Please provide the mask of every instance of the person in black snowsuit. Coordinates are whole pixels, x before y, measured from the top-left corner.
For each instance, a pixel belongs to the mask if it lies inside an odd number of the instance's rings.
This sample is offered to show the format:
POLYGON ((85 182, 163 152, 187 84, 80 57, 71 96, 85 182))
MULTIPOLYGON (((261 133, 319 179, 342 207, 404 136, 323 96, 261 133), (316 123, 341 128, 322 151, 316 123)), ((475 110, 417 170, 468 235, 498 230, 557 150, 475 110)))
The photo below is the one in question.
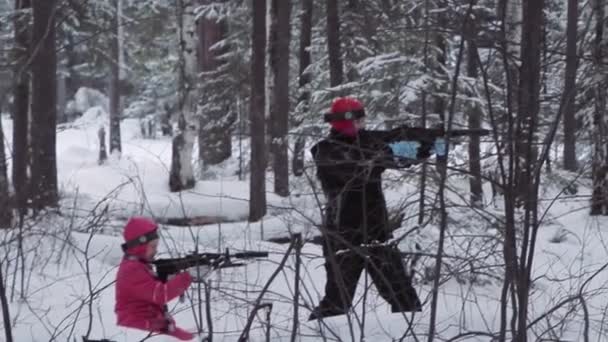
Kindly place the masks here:
POLYGON ((310 148, 317 170, 317 175, 327 201, 323 217, 322 233, 326 275, 325 296, 310 315, 309 320, 344 314, 351 306, 360 275, 363 270, 367 270, 380 294, 391 306, 392 312, 402 312, 421 311, 421 303, 396 246, 385 243, 393 237, 388 222, 388 212, 382 189, 382 174, 387 168, 402 167, 404 159, 408 165, 418 163, 430 156, 434 146, 407 140, 403 129, 376 131, 361 129, 365 113, 362 103, 353 98, 337 98, 332 104, 331 111, 324 118, 332 124, 330 135, 310 148), (401 163, 394 162, 398 155, 401 163))

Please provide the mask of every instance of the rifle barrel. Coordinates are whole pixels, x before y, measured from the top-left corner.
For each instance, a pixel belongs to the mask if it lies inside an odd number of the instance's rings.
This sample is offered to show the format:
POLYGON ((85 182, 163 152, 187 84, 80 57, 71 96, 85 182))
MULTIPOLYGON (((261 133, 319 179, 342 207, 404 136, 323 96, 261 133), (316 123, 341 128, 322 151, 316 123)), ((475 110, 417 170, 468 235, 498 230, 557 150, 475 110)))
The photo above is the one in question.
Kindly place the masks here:
POLYGON ((490 131, 486 129, 455 129, 457 130, 452 130, 448 132, 446 132, 447 135, 451 137, 464 136, 486 136, 490 134, 490 131))
POLYGON ((246 258, 259 258, 268 257, 268 252, 254 251, 250 251, 246 252, 240 252, 232 254, 230 256, 243 259, 246 258))

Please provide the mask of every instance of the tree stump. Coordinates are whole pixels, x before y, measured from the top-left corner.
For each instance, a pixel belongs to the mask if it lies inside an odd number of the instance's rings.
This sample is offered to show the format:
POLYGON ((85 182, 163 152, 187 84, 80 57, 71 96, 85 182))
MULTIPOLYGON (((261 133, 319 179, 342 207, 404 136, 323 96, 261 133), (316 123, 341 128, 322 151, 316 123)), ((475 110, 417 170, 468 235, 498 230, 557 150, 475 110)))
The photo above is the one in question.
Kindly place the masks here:
POLYGON ((99 141, 99 157, 98 164, 101 165, 107 160, 107 152, 105 144, 105 130, 103 126, 102 125, 99 129, 98 133, 99 141))

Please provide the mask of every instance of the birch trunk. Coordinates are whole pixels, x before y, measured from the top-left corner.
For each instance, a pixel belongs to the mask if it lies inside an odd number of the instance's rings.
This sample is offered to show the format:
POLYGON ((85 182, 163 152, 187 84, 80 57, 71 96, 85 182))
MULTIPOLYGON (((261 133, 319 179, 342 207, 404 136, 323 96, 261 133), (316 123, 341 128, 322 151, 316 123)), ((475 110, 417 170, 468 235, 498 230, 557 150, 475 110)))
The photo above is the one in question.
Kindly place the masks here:
POLYGON ((174 134, 172 144, 172 160, 170 172, 169 187, 172 192, 193 188, 195 184, 192 162, 193 147, 198 130, 198 121, 196 116, 197 104, 195 96, 197 83, 196 32, 194 12, 194 2, 190 0, 178 0, 177 4, 178 18, 178 33, 180 53, 179 68, 179 106, 177 122, 177 129, 173 130, 174 134))

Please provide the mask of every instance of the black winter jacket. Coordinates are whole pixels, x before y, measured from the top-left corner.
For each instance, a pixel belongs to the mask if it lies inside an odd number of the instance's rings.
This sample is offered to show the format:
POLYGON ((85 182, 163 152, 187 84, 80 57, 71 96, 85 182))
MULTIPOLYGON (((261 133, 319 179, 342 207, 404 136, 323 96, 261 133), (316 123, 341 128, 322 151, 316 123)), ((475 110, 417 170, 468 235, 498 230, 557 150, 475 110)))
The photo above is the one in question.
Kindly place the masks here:
POLYGON ((403 159, 397 164, 388 143, 408 139, 401 127, 387 131, 362 130, 354 137, 343 135, 333 129, 328 136, 310 149, 317 167, 317 174, 327 201, 324 216, 324 236, 338 244, 340 249, 349 247, 341 242, 358 245, 375 241, 383 242, 391 238, 392 234, 388 226, 388 213, 382 189, 382 174, 387 168, 406 167, 428 157, 431 147, 424 143, 418 150, 418 160, 405 160, 405 166, 403 159))

